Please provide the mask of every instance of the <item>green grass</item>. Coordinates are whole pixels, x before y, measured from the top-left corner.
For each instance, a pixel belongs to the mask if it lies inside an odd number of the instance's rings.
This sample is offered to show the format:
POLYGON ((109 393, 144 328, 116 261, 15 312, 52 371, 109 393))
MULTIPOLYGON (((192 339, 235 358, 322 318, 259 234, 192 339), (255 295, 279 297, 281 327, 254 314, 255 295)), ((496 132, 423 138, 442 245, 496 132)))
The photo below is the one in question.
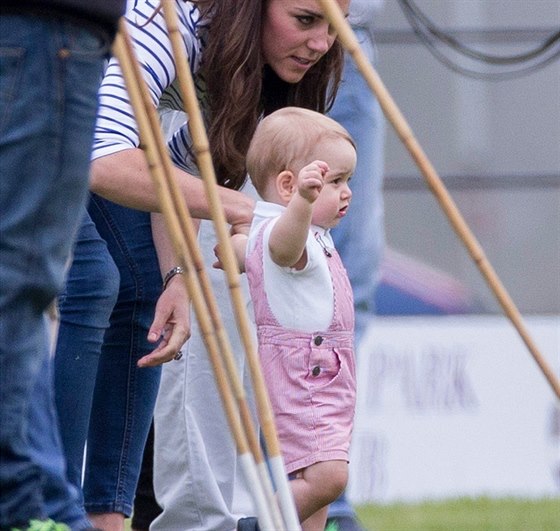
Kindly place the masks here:
MULTIPOLYGON (((560 498, 550 498, 535 500, 516 499, 468 498, 461 499, 413 504, 368 505, 356 507, 362 525, 369 531, 560 531, 560 498)), ((126 531, 130 530, 130 520, 126 520, 126 531)))
POLYGON ((414 504, 371 505, 356 507, 359 517, 364 527, 369 531, 560 531, 560 498, 529 500, 520 499, 462 498, 462 499, 414 504))

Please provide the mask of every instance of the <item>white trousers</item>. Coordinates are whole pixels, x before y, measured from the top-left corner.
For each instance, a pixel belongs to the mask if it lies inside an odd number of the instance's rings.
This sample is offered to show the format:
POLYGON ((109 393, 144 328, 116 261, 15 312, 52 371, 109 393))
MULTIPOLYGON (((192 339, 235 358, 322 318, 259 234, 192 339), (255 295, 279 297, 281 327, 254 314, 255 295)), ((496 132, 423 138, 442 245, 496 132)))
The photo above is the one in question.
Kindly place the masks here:
MULTIPOLYGON (((215 381, 214 374, 202 339, 198 321, 193 311, 191 317, 192 335, 184 347, 182 360, 165 363, 155 413, 154 487, 157 499, 164 512, 151 525, 151 531, 230 531, 235 529, 239 518, 256 514, 243 475, 215 381)), ((200 227, 199 240, 226 331, 253 411, 255 411, 248 370, 246 366, 244 350, 238 334, 224 272, 210 268, 215 259, 213 251, 216 239, 211 221, 202 221, 200 227)), ((245 275, 241 279, 246 301, 250 300, 245 275)))

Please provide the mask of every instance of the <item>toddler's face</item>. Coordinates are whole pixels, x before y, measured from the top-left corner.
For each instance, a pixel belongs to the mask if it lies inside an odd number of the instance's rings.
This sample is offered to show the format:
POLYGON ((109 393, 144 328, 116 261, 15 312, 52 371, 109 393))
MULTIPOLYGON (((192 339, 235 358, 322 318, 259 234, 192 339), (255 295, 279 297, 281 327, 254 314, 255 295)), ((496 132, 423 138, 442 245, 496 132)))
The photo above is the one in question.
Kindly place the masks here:
POLYGON ((313 159, 324 160, 329 166, 329 170, 325 176, 325 183, 318 198, 313 205, 312 223, 324 228, 331 228, 336 226, 346 214, 351 201, 352 193, 349 186, 349 182, 356 166, 356 152, 353 146, 347 141, 343 139, 329 139, 324 141, 314 150, 313 159))

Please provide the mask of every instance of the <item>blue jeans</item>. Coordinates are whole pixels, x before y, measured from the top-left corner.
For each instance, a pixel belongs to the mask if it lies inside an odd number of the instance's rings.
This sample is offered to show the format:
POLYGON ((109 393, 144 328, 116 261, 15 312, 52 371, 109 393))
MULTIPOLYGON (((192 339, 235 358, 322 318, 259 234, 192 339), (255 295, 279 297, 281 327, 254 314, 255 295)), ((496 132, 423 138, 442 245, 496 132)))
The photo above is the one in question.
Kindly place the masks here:
POLYGON ((88 441, 83 488, 84 509, 91 513, 119 512, 129 517, 141 467, 143 449, 151 423, 161 372, 160 368, 137 368, 137 360, 155 348, 147 340, 147 333, 154 316, 155 305, 161 292, 161 276, 151 233, 150 214, 125 208, 92 194, 88 210, 89 216, 84 219, 76 245, 65 291, 60 300, 60 327, 56 355, 56 399, 61 418, 61 432, 69 469, 69 477, 74 485, 80 487, 84 445, 88 441))
POLYGON ((117 298, 119 286, 119 272, 107 248, 106 242, 101 238, 87 210, 79 230, 71 266, 64 291, 59 297, 59 308, 60 320, 55 358, 55 390, 56 406, 60 414, 59 426, 66 457, 68 480, 79 489, 80 506, 84 506, 81 488, 84 450, 88 432, 99 360, 106 329, 117 298))
MULTIPOLYGON (((344 126, 355 140, 357 147, 357 165, 350 184, 353 193, 351 205, 348 214, 332 232, 335 245, 347 270, 353 290, 356 321, 356 346, 361 339, 374 312, 374 298, 378 280, 380 262, 385 244, 383 188, 385 121, 379 104, 357 68, 353 59, 346 53, 343 79, 333 107, 329 115, 344 126)), ((344 493, 329 506, 328 517, 345 516, 353 516, 355 512, 348 502, 344 493)), ((358 39, 363 39, 367 34, 364 30, 354 29, 358 39)))
POLYGON ((352 58, 346 55, 342 82, 333 107, 329 115, 344 126, 353 137, 357 145, 357 165, 350 184, 353 194, 351 205, 348 214, 332 232, 335 245, 347 270, 353 290, 356 316, 356 344, 359 342, 369 319, 374 312, 374 296, 378 281, 379 265, 385 243, 384 220, 383 188, 385 121, 380 106, 357 68, 352 58))
POLYGON ((92 527, 78 501, 79 497, 79 490, 68 481, 66 473, 66 464, 59 433, 49 427, 57 424, 57 416, 53 393, 53 359, 49 356, 44 359, 40 372, 40 377, 36 379, 33 395, 33 400, 44 400, 44 407, 40 408, 31 407, 29 419, 29 435, 32 460, 41 466, 43 477, 43 492, 46 514, 57 522, 64 522, 74 531, 92 527), (45 448, 52 449, 46 453, 45 448))
MULTIPOLYGON (((63 285, 65 268, 87 193, 89 164, 97 102, 96 96, 108 43, 106 37, 64 20, 28 16, 2 15, 0 21, 0 350, 0 527, 26 524, 29 519, 47 517, 45 498, 54 494, 58 505, 73 504, 75 495, 69 487, 51 491, 44 488, 45 463, 60 462, 59 473, 63 473, 56 423, 52 417, 52 385, 35 385, 39 378, 44 378, 41 367, 49 364, 49 343, 44 311, 63 285), (28 418, 43 419, 41 436, 33 441, 28 418), (37 400, 33 393, 39 387, 41 396, 37 400)), ((61 485, 67 485, 62 474, 61 485)))

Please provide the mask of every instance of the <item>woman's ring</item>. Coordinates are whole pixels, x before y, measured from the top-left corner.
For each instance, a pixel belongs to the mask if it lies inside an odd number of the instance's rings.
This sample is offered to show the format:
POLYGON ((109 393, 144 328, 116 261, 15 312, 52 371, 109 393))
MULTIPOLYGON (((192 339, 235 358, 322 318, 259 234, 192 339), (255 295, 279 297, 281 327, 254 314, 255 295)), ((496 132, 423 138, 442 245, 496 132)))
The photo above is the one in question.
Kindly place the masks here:
POLYGON ((182 351, 178 351, 180 352, 177 352, 173 359, 178 361, 179 360, 181 359, 183 355, 182 351))

